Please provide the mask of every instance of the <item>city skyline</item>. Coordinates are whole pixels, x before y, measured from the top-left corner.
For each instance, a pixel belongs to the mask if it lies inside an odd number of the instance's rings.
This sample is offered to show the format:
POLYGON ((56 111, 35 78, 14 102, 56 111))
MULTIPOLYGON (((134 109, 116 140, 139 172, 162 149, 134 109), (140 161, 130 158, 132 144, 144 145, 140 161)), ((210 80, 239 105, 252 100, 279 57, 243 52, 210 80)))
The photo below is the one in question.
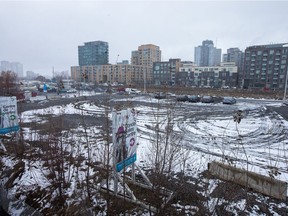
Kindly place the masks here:
POLYGON ((206 40, 212 40, 216 48, 222 49, 222 54, 226 53, 228 48, 237 47, 244 52, 246 47, 256 45, 284 43, 288 42, 288 24, 284 21, 288 19, 288 14, 284 11, 288 7, 288 2, 231 1, 206 1, 202 2, 192 1, 110 1, 62 1, 58 2, 46 1, 20 1, 16 2, 0 1, 2 11, 0 15, 0 26, 1 30, 0 41, 0 60, 23 63, 24 74, 28 71, 33 71, 42 75, 52 75, 52 70, 63 71, 70 70, 70 66, 78 66, 78 46, 90 41, 107 41, 109 45, 109 63, 113 64, 123 60, 131 60, 131 52, 144 44, 153 44, 160 47, 162 54, 162 61, 166 61, 172 58, 180 58, 184 61, 194 61, 194 48, 206 40))

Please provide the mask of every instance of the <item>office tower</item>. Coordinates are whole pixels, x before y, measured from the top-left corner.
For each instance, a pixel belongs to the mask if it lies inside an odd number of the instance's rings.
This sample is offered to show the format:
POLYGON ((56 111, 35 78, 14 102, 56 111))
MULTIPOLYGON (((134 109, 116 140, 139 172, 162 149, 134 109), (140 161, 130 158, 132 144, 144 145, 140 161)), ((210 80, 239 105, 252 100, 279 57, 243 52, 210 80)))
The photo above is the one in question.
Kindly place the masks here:
POLYGON ((194 49, 194 61, 197 66, 216 66, 220 65, 221 61, 221 49, 216 49, 218 48, 214 47, 213 41, 209 40, 206 40, 202 42, 202 45, 200 45, 194 49))
POLYGON ((230 48, 228 49, 227 50, 227 54, 223 54, 223 62, 235 62, 236 66, 241 67, 242 64, 243 66, 244 58, 244 52, 240 51, 240 49, 238 48, 230 48))
POLYGON ((100 41, 95 41, 91 42, 87 42, 82 46, 78 46, 78 56, 79 66, 98 65, 107 65, 109 61, 109 49, 108 42, 100 41))
POLYGON ((224 63, 229 62, 234 62, 235 64, 238 68, 238 83, 240 86, 244 83, 242 83, 243 78, 244 62, 244 52, 240 51, 240 49, 238 48, 231 48, 227 49, 227 54, 223 54, 223 60, 222 60, 224 63))
POLYGON ((288 52, 288 43, 283 43, 279 44, 258 45, 245 48, 243 83, 243 88, 262 88, 267 90, 270 89, 284 89, 287 74, 288 52))
POLYGON ((161 52, 160 47, 152 44, 148 44, 146 45, 142 45, 138 47, 138 50, 134 51, 132 51, 131 62, 132 65, 137 65, 148 66, 152 68, 153 64, 153 62, 157 62, 161 61, 161 52))
POLYGON ((32 71, 26 71, 26 77, 29 81, 30 80, 34 79, 38 76, 40 75, 32 71))

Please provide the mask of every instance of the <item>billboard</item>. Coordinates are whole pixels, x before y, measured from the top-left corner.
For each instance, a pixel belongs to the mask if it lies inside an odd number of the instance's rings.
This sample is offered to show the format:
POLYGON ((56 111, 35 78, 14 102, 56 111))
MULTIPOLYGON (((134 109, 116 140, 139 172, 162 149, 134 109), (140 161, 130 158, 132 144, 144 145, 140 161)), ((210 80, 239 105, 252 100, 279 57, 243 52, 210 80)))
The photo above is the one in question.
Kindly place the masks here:
POLYGON ((15 96, 11 97, 0 97, 0 134, 4 134, 12 132, 17 131, 19 130, 19 126, 17 110, 17 101, 15 96))
POLYGON ((128 109, 126 110, 116 111, 112 113, 112 125, 114 153, 116 167, 116 171, 119 172, 124 168, 132 164, 136 161, 136 157, 137 137, 137 126, 136 122, 137 114, 134 109, 128 109))

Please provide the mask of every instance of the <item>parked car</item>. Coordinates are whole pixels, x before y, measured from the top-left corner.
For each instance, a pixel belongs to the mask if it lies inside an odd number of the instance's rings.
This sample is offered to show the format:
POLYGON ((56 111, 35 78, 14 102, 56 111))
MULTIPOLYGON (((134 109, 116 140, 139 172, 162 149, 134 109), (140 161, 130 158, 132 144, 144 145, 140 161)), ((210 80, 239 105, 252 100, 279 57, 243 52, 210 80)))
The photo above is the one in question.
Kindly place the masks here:
POLYGON ((36 97, 37 96, 37 92, 33 91, 32 91, 31 95, 32 97, 36 97))
POLYGON ((53 93, 57 92, 57 88, 53 87, 49 87, 47 91, 50 93, 53 93))
POLYGON ((170 97, 175 97, 177 96, 173 93, 168 92, 167 91, 166 96, 172 98, 170 97))
POLYGON ((25 96, 24 92, 16 92, 18 93, 13 93, 12 96, 16 96, 16 98, 17 102, 24 101, 25 101, 25 96))
POLYGON ((121 87, 117 88, 118 95, 119 94, 124 94, 125 92, 125 87, 121 87))
POLYGON ((186 95, 180 95, 176 97, 176 100, 180 102, 183 102, 188 101, 188 96, 186 95))
POLYGON ((71 89, 67 90, 67 93, 77 93, 77 90, 75 89, 71 89))
POLYGON ((201 100, 200 96, 196 95, 190 95, 192 96, 188 96, 188 101, 191 102, 195 102, 193 103, 197 102, 200 102, 200 98, 201 100))
POLYGON ((236 103, 236 99, 233 97, 224 97, 222 103, 225 104, 235 104, 236 103))
POLYGON ((127 88, 125 89, 126 93, 131 94, 137 94, 141 93, 141 91, 133 88, 127 88))
POLYGON ((201 98, 201 102, 204 103, 213 103, 214 102, 214 98, 211 96, 204 96, 201 98))
POLYGON ((156 92, 154 96, 155 98, 156 99, 165 99, 166 98, 166 94, 162 92, 157 92, 157 94, 156 92))

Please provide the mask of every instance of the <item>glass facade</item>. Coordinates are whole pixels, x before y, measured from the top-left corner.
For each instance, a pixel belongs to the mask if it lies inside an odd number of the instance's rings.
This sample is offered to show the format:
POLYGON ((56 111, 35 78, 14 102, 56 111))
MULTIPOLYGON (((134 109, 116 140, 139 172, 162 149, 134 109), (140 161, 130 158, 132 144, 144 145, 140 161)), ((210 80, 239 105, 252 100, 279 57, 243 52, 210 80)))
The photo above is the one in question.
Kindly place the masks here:
POLYGON ((201 46, 195 47, 194 60, 197 66, 219 66, 221 62, 221 49, 216 49, 218 48, 214 47, 213 41, 209 40, 204 40, 206 41, 203 41, 201 46))
POLYGON ((104 65, 108 64, 109 60, 109 49, 108 42, 100 41, 95 41, 93 42, 88 42, 83 44, 85 45, 81 46, 78 46, 78 56, 79 66, 96 65, 104 65))

